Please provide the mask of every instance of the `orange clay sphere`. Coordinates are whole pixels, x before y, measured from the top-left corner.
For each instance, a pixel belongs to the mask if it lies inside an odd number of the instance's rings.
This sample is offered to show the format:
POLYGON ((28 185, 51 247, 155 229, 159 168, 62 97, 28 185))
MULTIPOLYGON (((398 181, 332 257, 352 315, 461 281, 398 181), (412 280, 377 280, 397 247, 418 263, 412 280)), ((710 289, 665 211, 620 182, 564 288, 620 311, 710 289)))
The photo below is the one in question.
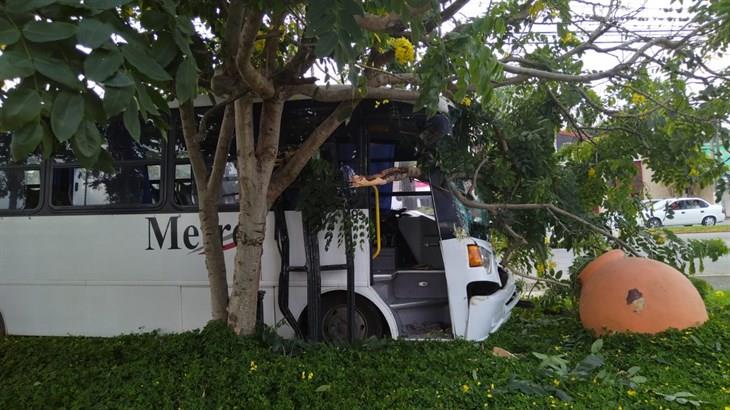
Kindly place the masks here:
POLYGON ((681 329, 698 326, 707 321, 708 316, 704 302, 694 286, 682 273, 668 265, 651 259, 636 257, 627 257, 621 250, 612 250, 602 255, 587 265, 580 274, 581 291, 579 309, 580 317, 584 327, 593 331, 598 335, 613 332, 658 333, 672 328, 681 329))

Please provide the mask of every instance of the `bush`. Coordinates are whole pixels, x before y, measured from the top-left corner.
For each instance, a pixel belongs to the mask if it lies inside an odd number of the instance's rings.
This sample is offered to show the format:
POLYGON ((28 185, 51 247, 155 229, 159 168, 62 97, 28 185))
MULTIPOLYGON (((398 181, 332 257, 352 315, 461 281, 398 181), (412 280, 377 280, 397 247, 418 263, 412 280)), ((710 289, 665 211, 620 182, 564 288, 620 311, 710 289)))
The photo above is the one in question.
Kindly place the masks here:
POLYGON ((711 320, 701 328, 668 332, 657 336, 617 335, 604 338, 596 350, 596 340, 582 328, 574 313, 545 315, 541 309, 517 310, 506 326, 484 342, 412 342, 406 341, 366 342, 353 347, 310 345, 293 355, 282 355, 258 338, 238 338, 222 323, 212 323, 202 330, 172 335, 148 334, 103 338, 71 337, 0 337, 0 408, 34 407, 235 408, 472 408, 548 408, 568 399, 572 408, 655 408, 679 405, 677 399, 701 401, 716 409, 728 404, 730 361, 726 353, 730 336, 730 296, 718 291, 708 294, 711 320), (515 360, 494 357, 490 352, 495 345, 518 355, 515 360), (674 395, 679 392, 689 392, 692 396, 674 395))

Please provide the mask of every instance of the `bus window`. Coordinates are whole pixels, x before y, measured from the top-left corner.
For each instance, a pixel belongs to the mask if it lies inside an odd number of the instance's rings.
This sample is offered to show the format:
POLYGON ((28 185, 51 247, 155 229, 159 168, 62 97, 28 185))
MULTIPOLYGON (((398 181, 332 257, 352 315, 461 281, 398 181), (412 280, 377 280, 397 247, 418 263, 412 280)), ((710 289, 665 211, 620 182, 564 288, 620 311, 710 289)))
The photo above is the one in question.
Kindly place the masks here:
POLYGON ((106 140, 104 148, 108 150, 114 159, 115 172, 109 173, 96 170, 85 170, 76 162, 68 145, 54 158, 52 170, 52 189, 51 202, 52 206, 69 207, 110 206, 119 207, 145 207, 159 205, 161 198, 161 164, 163 143, 161 133, 151 124, 144 125, 139 143, 134 141, 126 131, 121 120, 115 118, 106 127, 101 129, 106 140))
POLYGON ((40 203, 40 165, 41 159, 40 155, 34 154, 20 162, 13 162, 11 157, 10 144, 10 134, 2 134, 0 137, 0 211, 5 210, 25 210, 34 209, 38 207, 40 203))
MULTIPOLYGON (((183 135, 177 135, 175 139, 175 181, 173 191, 173 199, 176 205, 185 206, 198 206, 197 191, 183 135)), ((220 205, 237 205, 239 198, 238 174, 235 160, 236 154, 235 141, 231 141, 226 164, 225 165, 219 202, 220 205)), ((219 125, 219 119, 211 119, 209 129, 209 138, 204 139, 201 143, 201 152, 210 172, 212 165, 216 148, 219 125)))

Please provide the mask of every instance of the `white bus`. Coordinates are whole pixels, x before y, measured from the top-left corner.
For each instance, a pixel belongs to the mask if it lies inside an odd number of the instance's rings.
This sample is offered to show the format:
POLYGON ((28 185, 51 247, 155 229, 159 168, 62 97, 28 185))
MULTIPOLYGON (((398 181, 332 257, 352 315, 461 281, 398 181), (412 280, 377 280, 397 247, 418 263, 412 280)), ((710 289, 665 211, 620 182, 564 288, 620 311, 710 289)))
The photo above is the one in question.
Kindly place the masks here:
MULTIPOLYGON (((146 127, 139 145, 127 135, 120 121, 112 121, 103 129, 117 172, 113 174, 84 170, 69 152, 61 152, 49 161, 34 155, 19 164, 11 162, 9 135, 0 136, 0 332, 17 335, 73 335, 106 336, 148 331, 177 332, 203 327, 210 318, 210 299, 197 212, 194 181, 174 110, 167 140, 153 126, 146 127)), ((431 188, 429 177, 419 181, 401 181, 382 187, 377 205, 371 189, 359 189, 352 202, 373 218, 379 207, 381 230, 379 255, 370 242, 356 247, 354 258, 356 337, 373 336, 418 338, 434 336, 482 340, 503 324, 520 297, 513 277, 499 267, 488 242, 469 233, 474 218, 447 191, 431 188)), ((423 114, 413 113, 410 104, 394 103, 379 105, 368 102, 361 104, 348 124, 341 127, 321 149, 321 156, 340 166, 347 165, 360 175, 368 175, 390 167, 415 163, 418 133, 428 124, 423 114)), ((263 294, 263 321, 284 336, 293 336, 295 326, 306 330, 307 273, 300 269, 288 269, 288 284, 280 282, 281 266, 300 267, 306 265, 301 213, 296 209, 296 189, 290 189, 282 198, 281 212, 269 212, 260 286, 263 294), (280 252, 282 235, 274 235, 277 227, 287 226, 289 253, 280 252), (281 307, 291 313, 288 323, 281 307)), ((327 251, 320 231, 319 247, 321 271, 321 296, 322 328, 326 338, 341 338, 346 327, 346 287, 345 252, 335 241, 327 251)), ((298 144, 334 107, 305 100, 286 103, 280 148, 298 144)), ((220 220, 227 265, 232 269, 235 250, 234 234, 238 196, 234 146, 223 183, 220 220)), ((211 162, 214 142, 209 138, 202 148, 211 162)))

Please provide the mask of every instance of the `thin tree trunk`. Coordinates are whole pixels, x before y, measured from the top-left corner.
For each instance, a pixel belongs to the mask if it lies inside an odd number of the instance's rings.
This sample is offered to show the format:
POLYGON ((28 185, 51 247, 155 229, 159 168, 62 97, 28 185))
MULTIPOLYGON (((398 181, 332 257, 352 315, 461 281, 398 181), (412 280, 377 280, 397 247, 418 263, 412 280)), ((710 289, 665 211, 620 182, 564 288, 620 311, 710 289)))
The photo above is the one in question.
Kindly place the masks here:
MULTIPOLYGON (((196 188, 198 196, 200 224, 203 235, 203 244, 211 297, 211 312, 213 320, 227 320, 228 291, 225 261, 219 229, 218 206, 217 202, 219 191, 215 189, 208 189, 208 169, 201 152, 200 145, 197 139, 197 130, 194 109, 191 101, 181 105, 180 110, 182 129, 193 173, 196 183, 196 188)), ((220 186, 220 176, 215 184, 220 186)))
POLYGON ((203 241, 209 284, 211 298, 212 320, 220 320, 224 321, 227 319, 228 293, 228 288, 225 262, 219 225, 218 205, 216 201, 206 197, 204 201, 200 201, 199 216, 203 237, 203 241))

